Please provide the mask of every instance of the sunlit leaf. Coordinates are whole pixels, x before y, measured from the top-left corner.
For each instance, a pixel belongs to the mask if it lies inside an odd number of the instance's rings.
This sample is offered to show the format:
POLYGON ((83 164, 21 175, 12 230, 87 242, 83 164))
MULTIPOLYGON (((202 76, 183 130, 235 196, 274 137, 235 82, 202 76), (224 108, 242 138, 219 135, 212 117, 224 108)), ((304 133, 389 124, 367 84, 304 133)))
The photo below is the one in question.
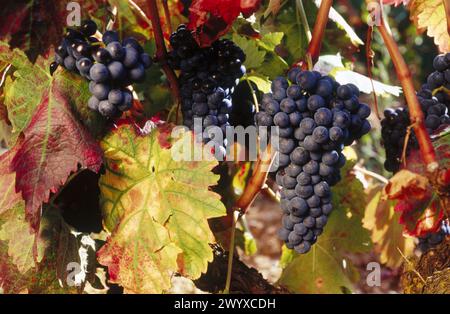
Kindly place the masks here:
MULTIPOLYGON (((172 148, 161 147, 159 140, 165 136, 161 129, 156 129, 146 136, 137 134, 133 127, 125 124, 110 134, 102 141, 106 162, 106 173, 100 178, 101 198, 101 205, 104 215, 105 226, 112 232, 111 237, 99 253, 99 259, 101 263, 108 266, 111 279, 124 286, 127 292, 162 292, 170 287, 170 273, 177 271, 191 278, 198 278, 202 272, 206 272, 207 264, 213 257, 209 243, 214 242, 214 237, 208 226, 207 219, 224 215, 225 209, 218 195, 208 190, 208 187, 216 184, 218 177, 210 171, 217 163, 213 161, 192 162, 188 161, 175 161, 170 153, 183 142, 176 142, 172 148)), ((185 138, 192 136, 188 132, 185 138)))
POLYGON ((448 17, 445 10, 444 3, 442 0, 412 0, 409 5, 410 13, 410 17, 419 29, 427 29, 427 35, 434 38, 434 41, 441 51, 446 52, 450 51, 450 35, 447 28, 447 19, 448 17))
POLYGON ((404 260, 402 254, 407 257, 413 252, 414 246, 414 238, 403 236, 403 226, 399 223, 400 213, 395 211, 395 201, 384 200, 381 198, 383 186, 379 185, 372 188, 368 194, 368 200, 363 221, 364 227, 370 230, 372 241, 375 245, 376 250, 380 253, 380 261, 387 266, 393 268, 399 267, 404 260))

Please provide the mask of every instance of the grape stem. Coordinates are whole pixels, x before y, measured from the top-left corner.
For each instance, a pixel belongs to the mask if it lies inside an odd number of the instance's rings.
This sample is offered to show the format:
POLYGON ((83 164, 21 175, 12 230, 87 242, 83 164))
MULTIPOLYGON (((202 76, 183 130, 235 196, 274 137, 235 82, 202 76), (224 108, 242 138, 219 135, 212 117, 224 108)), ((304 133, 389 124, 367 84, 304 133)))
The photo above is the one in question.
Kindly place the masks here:
POLYGON ((251 204, 256 197, 259 192, 264 188, 270 166, 274 158, 275 154, 271 147, 270 143, 266 149, 265 153, 260 153, 253 172, 242 194, 235 204, 235 208, 239 209, 242 214, 245 214, 251 204))
POLYGON ((171 35, 173 32, 171 20, 170 13, 168 5, 168 1, 166 0, 162 0, 163 7, 168 31, 171 35))
POLYGON ((303 5, 303 1, 301 0, 296 0, 296 3, 297 11, 300 17, 301 22, 303 25, 306 35, 308 42, 310 42, 312 38, 311 30, 310 30, 308 22, 306 13, 303 5))
POLYGON ((149 17, 151 21, 152 27, 154 33, 156 46, 156 60, 161 66, 169 82, 171 89, 176 101, 177 105, 179 106, 181 100, 180 93, 177 76, 173 70, 168 63, 168 57, 167 50, 165 44, 163 33, 160 21, 160 17, 156 0, 148 0, 149 10, 149 17))
POLYGON ((319 57, 322 43, 329 14, 333 1, 334 0, 322 0, 319 9, 313 30, 312 34, 312 38, 309 44, 306 54, 310 56, 313 64, 316 63, 319 57))
POLYGON ((229 294, 230 292, 232 269, 234 256, 235 246, 235 234, 237 221, 239 220, 243 213, 239 213, 236 218, 235 215, 236 217, 234 210, 233 213, 233 219, 231 231, 229 248, 228 255, 227 271, 225 287, 223 293, 224 294, 229 294))
POLYGON ((417 98, 410 71, 400 52, 396 43, 392 37, 382 16, 380 18, 380 25, 378 25, 378 29, 388 50, 395 68, 398 78, 402 86, 403 90, 409 110, 410 118, 416 136, 419 144, 422 159, 426 165, 427 172, 432 173, 436 171, 438 166, 436 159, 436 155, 429 136, 426 130, 424 122, 424 116, 417 98))

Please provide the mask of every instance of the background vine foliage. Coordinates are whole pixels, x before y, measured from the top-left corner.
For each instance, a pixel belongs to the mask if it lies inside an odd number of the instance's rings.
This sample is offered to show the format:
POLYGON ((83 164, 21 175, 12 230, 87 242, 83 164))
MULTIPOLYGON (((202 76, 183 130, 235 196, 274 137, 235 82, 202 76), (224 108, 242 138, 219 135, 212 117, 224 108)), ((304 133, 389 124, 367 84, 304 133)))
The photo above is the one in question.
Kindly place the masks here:
POLYGON ((68 1, 41 1, 19 0, 3 2, 0 8, 0 234, 0 293, 388 293, 449 293, 450 79, 450 26, 449 0, 383 1, 382 9, 378 1, 187 0, 79 1, 80 25, 66 25, 75 7, 68 1), (173 159, 178 149, 214 126, 224 135, 229 127, 278 126, 279 144, 260 152, 255 161, 222 160, 227 150, 242 156, 249 155, 249 143, 235 143, 207 134, 191 148, 204 150, 209 159, 192 161, 173 159), (381 266, 380 284, 368 284, 368 264, 381 266), (276 171, 266 172, 275 156, 278 162, 276 171), (171 130, 180 125, 187 127, 176 137, 171 130), (194 128, 195 118, 203 123, 201 130, 194 128))

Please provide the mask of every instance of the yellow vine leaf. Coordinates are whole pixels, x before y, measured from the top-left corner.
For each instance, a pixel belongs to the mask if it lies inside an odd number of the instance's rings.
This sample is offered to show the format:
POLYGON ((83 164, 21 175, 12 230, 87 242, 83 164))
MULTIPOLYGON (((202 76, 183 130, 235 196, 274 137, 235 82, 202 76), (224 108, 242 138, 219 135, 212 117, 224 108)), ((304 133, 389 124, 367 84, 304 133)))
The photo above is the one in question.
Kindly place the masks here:
POLYGON ((414 245, 414 239, 403 236, 403 226, 399 222, 400 213, 394 210, 395 201, 385 200, 382 196, 383 185, 378 185, 369 190, 367 198, 368 200, 363 221, 363 226, 370 231, 372 241, 375 245, 375 249, 380 253, 380 262, 389 267, 395 268, 399 267, 404 260, 400 252, 405 256, 409 256, 413 253, 414 245))
POLYGON ((434 38, 434 43, 438 46, 440 51, 445 52, 450 52, 450 35, 447 29, 447 18, 443 2, 442 0, 414 0, 409 3, 410 17, 414 22, 417 28, 420 30, 426 29, 427 35, 434 38))
POLYGON ((101 203, 105 227, 113 234, 98 254, 100 263, 108 267, 111 280, 123 286, 126 292, 135 293, 160 293, 170 288, 170 275, 176 271, 192 279, 198 278, 207 269, 207 265, 214 257, 209 243, 216 242, 208 224, 208 219, 225 215, 226 211, 219 195, 209 190, 209 186, 217 184, 218 178, 211 170, 217 165, 217 161, 174 161, 171 152, 187 137, 193 137, 188 131, 169 148, 167 144, 174 141, 162 128, 155 129, 148 135, 138 134, 133 126, 124 123, 106 137, 101 144, 104 153, 106 173, 100 177, 101 203))

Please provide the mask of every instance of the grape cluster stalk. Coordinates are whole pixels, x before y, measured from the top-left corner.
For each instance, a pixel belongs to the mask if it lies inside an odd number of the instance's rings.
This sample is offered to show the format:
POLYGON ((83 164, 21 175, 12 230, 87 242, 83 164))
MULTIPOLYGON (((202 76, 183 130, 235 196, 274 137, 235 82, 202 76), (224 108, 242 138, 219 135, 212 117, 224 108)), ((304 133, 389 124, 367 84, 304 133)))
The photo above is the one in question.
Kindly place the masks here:
POLYGON ((223 158, 226 153, 226 129, 230 126, 229 117, 232 110, 232 101, 231 96, 235 88, 246 71, 244 63, 246 57, 244 53, 233 41, 225 39, 218 40, 208 47, 200 47, 190 31, 184 25, 180 25, 170 37, 170 44, 172 49, 169 53, 169 63, 173 69, 180 70, 179 78, 180 90, 182 100, 181 107, 183 118, 183 124, 189 128, 194 130, 194 122, 199 121, 202 125, 202 132, 206 133, 203 141, 210 144, 218 158, 223 158), (219 126, 223 136, 217 137, 207 131, 219 126))
MULTIPOLYGON (((427 81, 417 93, 417 97, 424 115, 426 128, 428 133, 432 134, 442 127, 450 124, 450 118, 449 114, 450 108, 450 53, 436 56, 433 62, 434 71, 428 76, 427 81)), ((386 160, 384 164, 385 169, 390 172, 398 172, 401 167, 402 154, 408 127, 411 123, 408 108, 401 107, 396 109, 389 108, 384 111, 384 117, 381 122, 382 128, 382 140, 386 153, 386 160)), ((419 148, 417 139, 412 129, 406 147, 406 157, 411 150, 416 150, 419 148)))
POLYGON ((88 102, 88 108, 99 112, 104 116, 110 118, 117 117, 132 107, 133 96, 129 86, 135 83, 142 82, 145 78, 145 70, 152 65, 152 60, 135 38, 128 37, 121 41, 117 32, 113 31, 105 31, 100 42, 94 35, 97 33, 97 25, 91 20, 85 20, 78 29, 68 29, 60 45, 55 50, 55 60, 50 67, 51 75, 59 65, 78 74, 90 81, 89 90, 92 95, 88 102))
POLYGON ((371 113, 370 106, 359 101, 359 89, 353 84, 341 85, 332 78, 315 71, 302 71, 298 68, 292 68, 286 77, 278 77, 272 82, 271 92, 263 95, 260 105, 261 110, 255 117, 257 125, 267 127, 277 126, 278 144, 278 168, 275 179, 281 188, 281 207, 283 211, 282 226, 279 235, 289 249, 293 249, 300 254, 307 253, 323 231, 333 208, 331 201, 331 187, 341 180, 340 170, 347 161, 342 153, 343 148, 370 131, 371 127, 367 119, 371 113))

